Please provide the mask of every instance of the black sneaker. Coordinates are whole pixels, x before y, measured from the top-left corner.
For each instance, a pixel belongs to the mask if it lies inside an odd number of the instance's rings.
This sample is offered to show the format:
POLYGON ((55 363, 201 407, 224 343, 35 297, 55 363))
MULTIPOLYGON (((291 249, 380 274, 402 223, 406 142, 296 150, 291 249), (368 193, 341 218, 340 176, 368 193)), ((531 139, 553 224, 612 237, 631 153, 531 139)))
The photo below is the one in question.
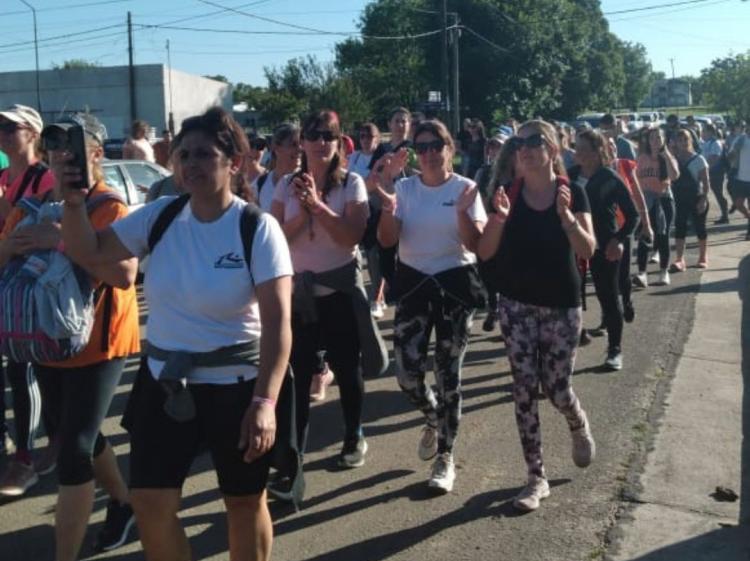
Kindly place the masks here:
POLYGON ((634 321, 635 316, 635 312, 634 307, 632 301, 627 301, 623 303, 623 318, 625 322, 630 323, 634 321))
POLYGON ((491 312, 487 314, 487 315, 482 325, 483 332, 491 332, 495 329, 497 322, 497 315, 491 312))
POLYGON ((719 225, 728 224, 730 221, 728 216, 723 216, 718 219, 714 221, 715 226, 716 225, 719 225))
POLYGON ((582 329, 579 341, 579 346, 584 346, 590 344, 592 340, 589 334, 587 329, 582 329))
POLYGON ((121 546, 126 542, 131 529, 135 522, 134 512, 129 504, 123 504, 111 498, 108 503, 105 521, 103 526, 99 532, 96 539, 95 548, 97 552, 109 551, 121 546))
POLYGON ((589 329, 588 331, 591 336, 596 337, 600 337, 605 335, 606 333, 606 325, 603 319, 600 324, 600 325, 593 329, 589 329))
POLYGON ((359 435, 360 436, 345 441, 338 460, 339 467, 348 468, 354 468, 363 466, 365 462, 364 458, 368 448, 367 442, 363 436, 359 435))

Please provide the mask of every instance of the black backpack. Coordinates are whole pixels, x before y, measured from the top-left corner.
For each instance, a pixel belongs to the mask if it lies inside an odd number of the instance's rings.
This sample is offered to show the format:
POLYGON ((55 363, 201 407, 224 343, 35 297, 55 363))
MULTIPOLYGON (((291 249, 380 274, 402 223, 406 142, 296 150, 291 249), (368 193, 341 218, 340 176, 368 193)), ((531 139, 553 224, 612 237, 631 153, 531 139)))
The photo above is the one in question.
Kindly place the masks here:
MULTIPOLYGON (((27 167, 19 187, 11 203, 14 208, 24 195, 24 194, 30 183, 32 183, 32 195, 37 195, 41 181, 45 174, 49 169, 43 162, 38 162, 27 167)), ((0 172, 4 171, 9 168, 3 168, 0 172)))

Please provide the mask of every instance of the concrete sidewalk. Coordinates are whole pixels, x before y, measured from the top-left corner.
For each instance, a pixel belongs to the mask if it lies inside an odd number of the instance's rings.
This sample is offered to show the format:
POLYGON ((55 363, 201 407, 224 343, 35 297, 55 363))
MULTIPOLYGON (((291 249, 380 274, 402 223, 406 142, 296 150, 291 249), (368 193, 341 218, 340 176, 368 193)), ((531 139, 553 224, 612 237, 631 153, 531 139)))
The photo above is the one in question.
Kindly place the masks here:
POLYGON ((700 290, 696 302, 694 325, 679 361, 649 455, 640 479, 640 491, 622 499, 636 506, 624 508, 619 522, 610 534, 611 544, 607 559, 611 561, 748 561, 750 557, 750 507, 748 496, 750 489, 750 467, 749 460, 750 435, 750 295, 741 300, 740 287, 750 293, 750 242, 744 242, 744 230, 733 229, 713 238, 709 252, 711 268, 702 273, 700 290), (726 487, 741 495, 740 500, 722 501, 714 495, 717 486, 726 487))

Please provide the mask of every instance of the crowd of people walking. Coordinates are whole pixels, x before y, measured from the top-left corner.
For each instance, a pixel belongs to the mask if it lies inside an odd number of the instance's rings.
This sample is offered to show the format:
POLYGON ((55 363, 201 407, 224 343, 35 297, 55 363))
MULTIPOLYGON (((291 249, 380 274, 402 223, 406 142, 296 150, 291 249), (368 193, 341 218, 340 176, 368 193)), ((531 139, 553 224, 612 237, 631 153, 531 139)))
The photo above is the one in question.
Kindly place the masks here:
POLYGON ((147 204, 132 212, 106 184, 101 168, 106 130, 93 115, 75 114, 45 126, 35 109, 18 104, 0 112, 0 146, 10 163, 0 174, 0 313, 4 376, 12 390, 15 438, 11 439, 2 407, 0 445, 10 460, 0 478, 0 496, 22 496, 45 475, 56 470, 59 484, 55 521, 56 561, 74 561, 81 550, 98 482, 110 498, 96 547, 102 551, 122 545, 135 522, 148 560, 190 559, 190 546, 178 518, 182 488, 195 456, 206 449, 211 456, 226 509, 230 558, 234 560, 269 559, 274 534, 266 496, 300 502, 312 402, 325 399, 327 386, 336 381, 342 416, 341 428, 327 428, 342 441, 337 464, 344 469, 363 467, 369 450, 363 418, 366 379, 387 372, 390 358, 377 322, 393 306, 393 367, 397 386, 425 423, 414 437, 417 458, 431 463, 426 485, 436 493, 451 493, 457 478, 455 459, 462 413, 462 370, 475 315, 484 313, 483 331, 499 330, 512 372, 515 417, 527 473, 513 506, 527 513, 551 494, 542 454, 539 403, 542 392, 569 426, 572 463, 583 469, 596 460, 595 427, 571 385, 578 348, 598 331, 607 335, 606 371, 624 369, 623 330, 636 319, 632 289, 669 284, 671 275, 685 272, 689 226, 699 242, 696 268, 708 268, 708 193, 713 192, 725 224, 735 208, 750 221, 750 142, 740 121, 724 143, 711 124, 701 131, 673 123, 638 131, 632 143, 611 114, 596 128, 577 129, 535 118, 520 124, 510 119, 491 135, 479 119, 468 119, 455 140, 444 124, 397 106, 387 117, 388 140, 374 122, 363 123, 347 137, 335 110, 318 110, 301 122, 278 125, 268 139, 247 133, 219 107, 185 120, 176 135, 150 146, 143 121, 136 121, 124 151, 130 158, 157 159, 175 173, 152 187, 147 204), (129 356, 142 352, 135 285, 139 261, 149 257, 142 288, 148 308, 147 339, 122 422, 130 437, 130 470, 124 476, 101 428, 129 356), (55 300, 51 314, 33 312, 22 332, 12 321, 20 285, 40 301, 54 271, 56 283, 82 295, 80 309, 55 300), (589 274, 601 310, 601 325, 585 328, 582 311, 589 274), (50 315, 58 314, 79 326, 69 336, 48 328, 50 315), (35 453, 35 435, 41 423, 50 443, 35 453), (427 376, 432 335, 435 386, 427 376), (659 266, 655 282, 647 269, 654 253, 659 266), (29 338, 47 346, 21 352, 29 338), (723 196, 726 179, 732 204, 723 196), (631 276, 634 246, 637 271, 631 276))

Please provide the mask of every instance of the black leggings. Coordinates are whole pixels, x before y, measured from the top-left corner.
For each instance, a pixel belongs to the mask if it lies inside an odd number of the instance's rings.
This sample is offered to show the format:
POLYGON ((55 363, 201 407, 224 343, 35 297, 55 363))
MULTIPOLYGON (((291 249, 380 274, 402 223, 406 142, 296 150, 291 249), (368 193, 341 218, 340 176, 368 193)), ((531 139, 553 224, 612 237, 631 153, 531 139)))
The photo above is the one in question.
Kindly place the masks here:
POLYGON ((606 259, 603 251, 597 250, 590 261, 590 268, 596 292, 601 308, 608 335, 608 347, 610 351, 619 351, 621 347, 623 324, 623 310, 619 295, 619 277, 620 261, 610 261, 606 259))
POLYGON ((12 393, 16 448, 22 452, 32 451, 35 434, 38 427, 41 411, 41 398, 33 368, 26 363, 19 363, 9 360, 3 374, 0 368, 0 439, 7 430, 5 419, 5 378, 7 377, 12 393))
POLYGON ((36 370, 45 405, 48 409, 51 422, 54 426, 47 428, 52 437, 59 439, 60 445, 57 468, 60 485, 80 485, 93 480, 93 459, 101 454, 105 448, 106 442, 100 431, 101 425, 107 414, 125 365, 125 358, 115 358, 110 360, 86 366, 74 368, 59 368, 37 365, 36 370))
POLYGON ((631 237, 627 237, 623 242, 623 254, 620 261, 619 272, 619 289, 623 303, 631 302, 632 296, 632 279, 630 273, 630 269, 632 258, 631 237))
MULTIPOLYGON (((652 226, 655 228, 658 222, 659 206, 660 204, 663 211, 665 220, 665 229, 664 233, 656 234, 654 242, 659 254, 660 267, 663 271, 669 266, 670 256, 670 247, 669 234, 674 214, 674 205, 671 198, 665 196, 659 198, 657 202, 654 202, 649 211, 649 215, 652 226)), ((649 250, 650 248, 642 242, 638 242, 637 257, 639 272, 645 272, 647 268, 649 250)))
POLYGON ((724 173, 710 174, 710 183, 711 189, 719 205, 721 212, 721 217, 726 217, 728 214, 728 202, 724 195, 724 173))
POLYGON ((355 314, 351 296, 339 292, 330 295, 315 298, 318 318, 315 322, 304 324, 299 314, 293 313, 292 321, 293 341, 290 361, 294 372, 296 401, 296 419, 300 449, 304 451, 308 432, 310 403, 310 387, 313 375, 320 372, 319 351, 323 350, 339 388, 344 419, 345 439, 351 439, 360 433, 364 391, 364 383, 359 363, 360 359, 360 345, 355 314))
POLYGON ((700 213, 697 208, 698 196, 693 194, 682 194, 676 198, 675 239, 685 239, 687 235, 687 230, 688 220, 692 221, 698 240, 703 240, 707 239, 706 220, 708 209, 707 204, 705 212, 700 213))

